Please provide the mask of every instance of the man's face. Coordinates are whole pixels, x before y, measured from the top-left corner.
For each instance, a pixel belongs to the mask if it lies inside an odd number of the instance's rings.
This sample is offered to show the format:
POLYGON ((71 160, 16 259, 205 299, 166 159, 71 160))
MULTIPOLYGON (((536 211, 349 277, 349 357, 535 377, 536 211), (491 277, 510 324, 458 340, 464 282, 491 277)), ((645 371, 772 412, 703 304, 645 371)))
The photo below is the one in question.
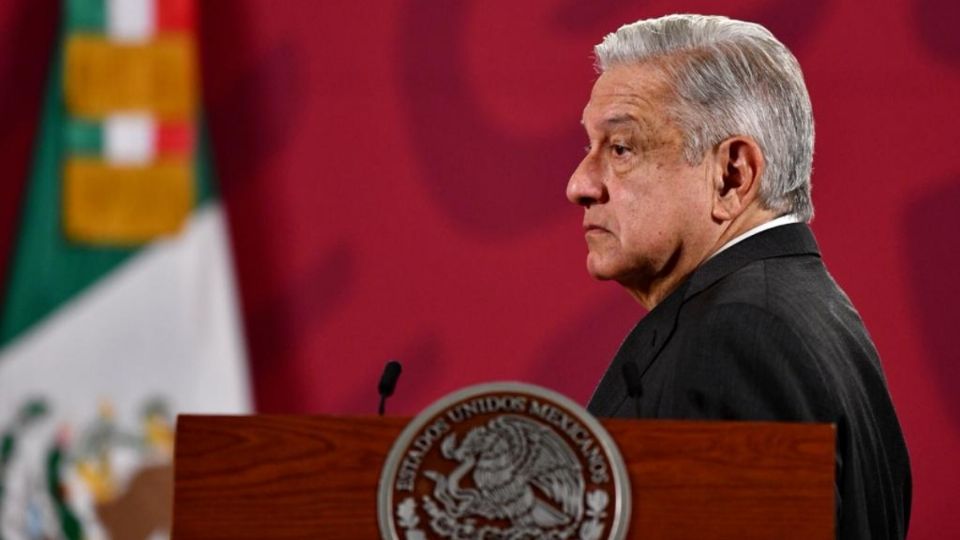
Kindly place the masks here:
POLYGON ((682 134, 669 120, 666 111, 670 89, 659 69, 652 65, 614 67, 602 74, 594 86, 582 119, 589 139, 588 153, 573 174, 566 188, 569 201, 584 207, 584 231, 589 252, 587 260, 588 271, 595 278, 616 280, 642 296, 658 283, 670 279, 677 272, 688 272, 701 262, 702 254, 716 238, 709 236, 714 225, 710 217, 711 185, 706 160, 692 167, 682 156, 682 134))

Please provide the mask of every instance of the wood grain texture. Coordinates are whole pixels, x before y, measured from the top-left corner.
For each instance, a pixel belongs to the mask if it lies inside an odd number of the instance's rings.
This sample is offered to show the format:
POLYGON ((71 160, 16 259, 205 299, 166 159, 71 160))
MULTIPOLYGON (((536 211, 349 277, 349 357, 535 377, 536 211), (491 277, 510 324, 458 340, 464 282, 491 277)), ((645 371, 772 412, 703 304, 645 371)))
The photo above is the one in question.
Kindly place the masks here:
MULTIPOLYGON (((403 418, 256 415, 252 416, 179 416, 177 426, 173 537, 179 539, 317 539, 378 539, 376 498, 379 476, 388 450, 409 419, 403 418)), ((804 424, 607 420, 602 422, 617 442, 627 462, 634 495, 630 537, 648 539, 833 539, 834 429, 828 425, 804 424)))

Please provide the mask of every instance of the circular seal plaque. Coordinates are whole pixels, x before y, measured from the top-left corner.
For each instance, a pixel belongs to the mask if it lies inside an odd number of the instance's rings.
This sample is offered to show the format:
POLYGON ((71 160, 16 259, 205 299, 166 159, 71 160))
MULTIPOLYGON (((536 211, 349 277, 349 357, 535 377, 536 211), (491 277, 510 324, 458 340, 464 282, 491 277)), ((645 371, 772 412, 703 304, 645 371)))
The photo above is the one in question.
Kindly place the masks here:
POLYGON ((378 500, 378 523, 384 539, 424 540, 430 538, 473 539, 622 539, 626 536, 630 509, 629 484, 623 460, 613 441, 597 420, 573 401, 551 390, 522 383, 491 383, 466 388, 442 398, 412 420, 398 438, 388 456, 381 475, 378 500))

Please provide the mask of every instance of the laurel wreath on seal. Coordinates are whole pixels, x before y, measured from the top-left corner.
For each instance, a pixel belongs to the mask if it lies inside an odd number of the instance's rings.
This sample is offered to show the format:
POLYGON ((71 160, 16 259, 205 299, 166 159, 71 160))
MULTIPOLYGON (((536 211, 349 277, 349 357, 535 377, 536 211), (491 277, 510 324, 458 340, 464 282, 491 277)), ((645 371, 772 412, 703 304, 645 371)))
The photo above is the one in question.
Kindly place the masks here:
MULTIPOLYGON (((431 527, 441 536, 458 540, 493 538, 507 538, 514 540, 525 538, 544 538, 555 539, 568 538, 571 530, 553 531, 544 537, 540 530, 506 530, 498 527, 487 525, 477 528, 475 519, 466 519, 461 521, 445 512, 428 496, 423 496, 424 509, 431 517, 431 527)), ((598 489, 586 494, 586 519, 580 524, 578 540, 599 540, 604 532, 603 520, 607 515, 605 511, 609 501, 608 495, 603 491, 598 489)), ((407 497, 396 507, 397 523, 404 531, 404 539, 409 540, 426 540, 425 532, 418 528, 420 520, 416 513, 417 503, 412 497, 407 497)))

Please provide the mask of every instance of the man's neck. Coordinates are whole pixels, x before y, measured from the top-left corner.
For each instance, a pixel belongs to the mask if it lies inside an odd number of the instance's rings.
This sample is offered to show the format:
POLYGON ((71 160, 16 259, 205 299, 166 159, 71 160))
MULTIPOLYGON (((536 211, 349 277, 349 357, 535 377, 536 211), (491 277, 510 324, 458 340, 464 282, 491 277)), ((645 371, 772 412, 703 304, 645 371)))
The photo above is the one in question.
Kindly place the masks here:
POLYGON ((711 254, 707 260, 711 259, 723 251, 748 238, 764 231, 778 226, 801 222, 802 220, 794 214, 787 214, 759 224, 753 227, 729 240, 711 254))
POLYGON ((742 214, 732 221, 720 234, 710 250, 702 260, 701 263, 705 262, 737 240, 738 238, 752 230, 765 224, 779 217, 772 211, 755 206, 742 214))

